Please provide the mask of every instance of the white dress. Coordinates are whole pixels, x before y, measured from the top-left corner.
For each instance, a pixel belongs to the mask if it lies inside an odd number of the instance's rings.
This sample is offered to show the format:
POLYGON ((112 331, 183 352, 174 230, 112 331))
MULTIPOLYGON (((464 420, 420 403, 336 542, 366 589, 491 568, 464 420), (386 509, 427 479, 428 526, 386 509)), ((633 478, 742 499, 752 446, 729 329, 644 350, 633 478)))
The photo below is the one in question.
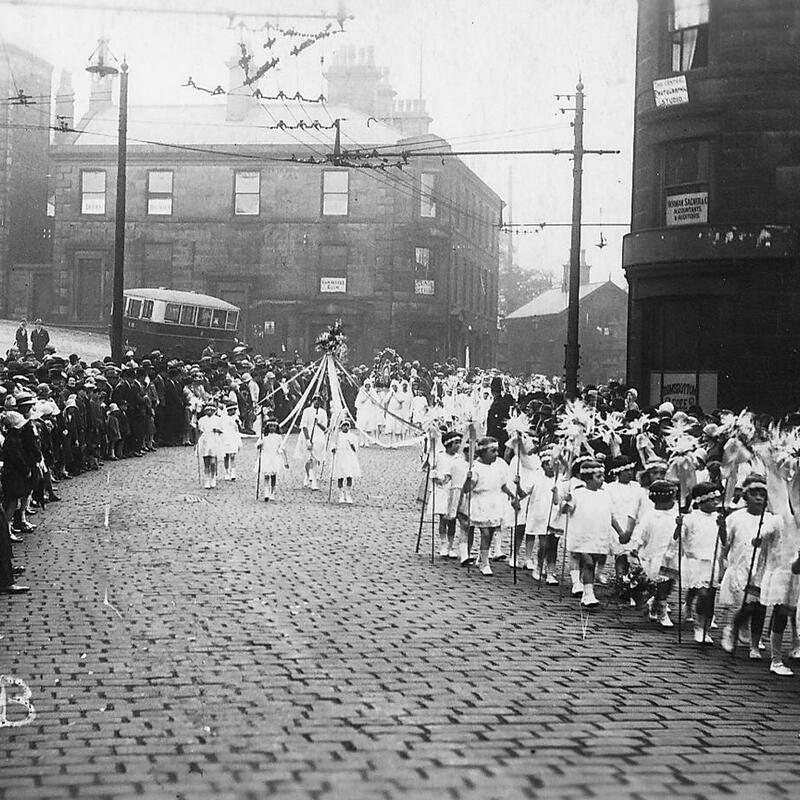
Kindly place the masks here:
POLYGON ((375 434, 378 428, 378 405, 371 391, 362 386, 359 391, 355 401, 356 411, 356 424, 358 428, 366 433, 371 435, 375 434))
POLYGON ((235 454, 241 449, 241 438, 236 415, 231 415, 226 413, 221 418, 223 431, 222 438, 222 452, 225 454, 235 454))
MULTIPOLYGON (((748 573, 753 559, 753 549, 752 542, 758 532, 760 515, 749 513, 745 507, 730 514, 726 521, 726 525, 729 549, 727 556, 727 566, 721 582, 717 601, 720 606, 729 607, 740 607, 744 599, 748 573)), ((763 546, 758 549, 750 579, 749 586, 760 587, 766 564, 766 554, 767 546, 763 546)), ((765 512, 760 536, 770 538, 780 532, 781 520, 769 512, 765 512)))
MULTIPOLYGON (((523 454, 519 467, 519 487, 527 496, 520 501, 519 509, 516 514, 511 502, 511 498, 507 497, 506 518, 503 524, 509 527, 518 526, 526 525, 527 515, 530 509, 529 498, 534 489, 538 476, 542 471, 539 456, 523 454)), ((508 466, 508 488, 514 491, 515 479, 517 475, 517 468, 518 456, 514 455, 508 466)))
POLYGON ((452 484, 452 467, 456 459, 463 460, 460 455, 450 455, 445 452, 437 452, 435 464, 431 468, 424 518, 430 521, 433 514, 447 517, 450 509, 450 499, 452 484))
POLYGON ((332 475, 333 479, 359 478, 362 474, 357 454, 359 447, 357 436, 352 430, 347 432, 340 431, 334 435, 332 445, 336 451, 333 457, 332 468, 332 475))
MULTIPOLYGON (((553 491, 555 485, 555 476, 548 477, 542 469, 537 476, 528 504, 526 516, 526 535, 543 535, 549 532, 559 535, 563 533, 566 516, 561 507, 560 499, 554 498, 553 491)), ((558 484, 559 495, 563 497, 569 490, 569 480, 559 479, 558 484)))
POLYGON ((328 416, 324 408, 316 409, 311 405, 302 412, 300 423, 300 433, 295 448, 295 456, 299 458, 308 459, 308 443, 311 442, 311 453, 314 459, 320 462, 324 461, 327 438, 328 416), (308 432, 309 440, 304 433, 304 428, 308 432))
POLYGON ((768 607, 783 605, 793 608, 797 607, 800 590, 800 575, 792 575, 791 566, 800 551, 800 531, 793 519, 789 516, 774 537, 766 545, 766 566, 761 585, 761 604, 768 607))
POLYGON ((507 496, 503 491, 503 486, 507 485, 509 480, 508 466, 504 460, 497 458, 492 464, 485 464, 479 460, 472 465, 473 483, 471 494, 471 523, 477 527, 484 528, 502 526, 506 517, 507 501, 507 496))
MULTIPOLYGON (((645 501, 648 500, 647 494, 638 482, 632 480, 624 484, 616 480, 603 486, 611 499, 614 517, 624 532, 633 521, 633 529, 642 517, 644 511, 647 507, 645 501)), ((631 544, 622 544, 615 534, 611 539, 611 554, 615 556, 626 555, 632 548, 631 544)))
POLYGON ((637 535, 634 540, 634 549, 638 550, 639 560, 644 571, 651 580, 657 580, 662 568, 676 570, 677 566, 677 542, 673 539, 677 524, 678 508, 677 503, 673 509, 648 511, 643 518, 638 529, 637 535))
POLYGON ((569 518, 567 530, 567 550, 573 553, 599 555, 608 554, 613 531, 612 522, 612 509, 610 497, 604 489, 590 490, 584 485, 578 485, 572 492, 572 500, 569 506, 569 518))
POLYGON ((689 589, 705 588, 718 582, 719 576, 718 566, 712 580, 712 564, 715 552, 718 558, 722 544, 717 544, 718 530, 718 517, 715 512, 709 513, 696 509, 684 518, 682 548, 683 553, 682 570, 682 584, 689 589))
POLYGON ((211 416, 205 415, 198 417, 197 424, 200 435, 197 444, 198 452, 201 457, 213 457, 217 458, 224 455, 222 430, 223 428, 223 422, 221 418, 217 413, 211 416))
POLYGON ((283 438, 279 433, 270 433, 261 439, 261 452, 260 456, 261 464, 261 471, 262 475, 276 475, 285 465, 284 459, 283 438))
POLYGON ((399 435, 403 432, 405 427, 403 422, 404 412, 404 406, 402 398, 399 391, 392 391, 388 396, 386 407, 386 412, 385 433, 399 435))

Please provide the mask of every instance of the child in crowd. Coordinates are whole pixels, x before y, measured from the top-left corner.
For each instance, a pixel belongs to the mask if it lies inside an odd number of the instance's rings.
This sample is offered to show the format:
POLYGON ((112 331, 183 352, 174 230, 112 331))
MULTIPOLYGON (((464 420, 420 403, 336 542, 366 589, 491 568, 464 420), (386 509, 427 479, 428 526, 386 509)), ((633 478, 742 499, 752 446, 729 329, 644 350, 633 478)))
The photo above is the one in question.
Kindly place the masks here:
POLYGON ((222 436, 223 432, 222 421, 214 404, 209 403, 205 406, 203 415, 197 419, 197 427, 200 434, 197 444, 198 457, 202 458, 204 473, 204 484, 206 489, 216 488, 217 482, 218 459, 222 449, 222 436))
POLYGON ((501 527, 505 518, 506 502, 505 495, 518 505, 520 501, 516 496, 513 479, 510 479, 506 462, 499 458, 499 446, 495 437, 484 437, 477 442, 476 452, 477 458, 467 475, 467 482, 471 497, 471 523, 481 531, 481 538, 479 563, 481 574, 488 576, 493 574, 489 562, 489 551, 493 537, 501 527))
POLYGON ((719 527, 725 520, 718 513, 722 495, 718 488, 710 482, 702 482, 692 487, 691 496, 693 510, 684 518, 682 531, 683 543, 682 583, 687 589, 685 604, 687 621, 692 621, 694 625, 694 640, 700 644, 713 644, 708 630, 713 616, 715 588, 718 584, 719 527))
MULTIPOLYGON (((530 499, 535 487, 537 479, 542 471, 541 460, 536 453, 536 444, 530 434, 523 434, 512 437, 507 446, 514 454, 510 462, 508 471, 510 480, 515 484, 518 503, 508 503, 506 525, 512 529, 511 544, 512 551, 508 562, 518 566, 523 566, 519 559, 520 547, 525 536, 527 519, 530 508, 530 499)), ((531 559, 533 544, 532 536, 530 544, 526 540, 525 557, 533 568, 531 559)))
POLYGON ((221 443, 224 456, 224 480, 236 481, 235 457, 241 447, 241 436, 238 423, 238 402, 229 400, 226 404, 226 413, 221 415, 222 437, 221 443))
POLYGON ((362 476, 358 456, 359 442, 357 434, 351 430, 351 421, 345 417, 340 424, 339 430, 332 440, 331 452, 333 457, 332 476, 337 482, 339 493, 338 503, 343 504, 353 504, 352 492, 353 480, 362 476))
POLYGON ((430 522, 432 515, 438 516, 438 533, 440 546, 439 557, 457 558, 457 554, 454 543, 456 522, 455 514, 451 508, 452 470, 453 462, 461 459, 457 451, 462 437, 453 430, 442 435, 443 452, 436 451, 436 456, 431 467, 429 487, 424 518, 430 522))
POLYGON ((556 575, 556 562, 559 541, 564 531, 565 516, 561 507, 561 501, 568 491, 568 482, 563 475, 557 483, 556 468, 551 452, 544 452, 541 456, 541 471, 537 473, 529 501, 527 513, 525 532, 526 561, 525 568, 534 571, 534 564, 532 559, 534 546, 538 540, 537 562, 535 574, 540 579, 544 573, 547 585, 557 585, 559 581, 556 575))
MULTIPOLYGON (((630 555, 637 558, 653 587, 648 601, 649 617, 651 621, 656 621, 663 627, 674 627, 669 615, 667 600, 674 585, 677 566, 676 530, 680 531, 683 521, 679 514, 676 499, 678 487, 670 481, 658 479, 649 484, 649 497, 654 507, 645 513, 636 532, 630 555)), ((626 533, 620 539, 624 542, 630 541, 630 535, 626 533)))
POLYGON ((266 503, 275 496, 277 474, 282 467, 289 469, 288 458, 283 445, 283 439, 279 432, 278 420, 271 414, 262 420, 261 435, 256 446, 260 452, 257 469, 260 463, 261 473, 265 481, 265 492, 264 499, 266 503))
POLYGON ((107 449, 106 457, 110 460, 117 460, 122 457, 122 449, 123 445, 122 441, 120 419, 120 410, 118 404, 113 402, 109 406, 108 411, 108 415, 106 423, 107 449))
POLYGON ((773 538, 780 533, 781 520, 766 510, 767 502, 767 486, 764 477, 751 473, 744 481, 742 496, 745 506, 732 512, 725 520, 726 542, 722 549, 722 557, 726 567, 720 586, 717 604, 728 619, 723 629, 721 645, 728 652, 734 651, 739 626, 749 622, 751 638, 750 647, 750 659, 761 660, 761 655, 758 645, 762 632, 767 609, 760 603, 760 589, 765 567, 766 546, 770 546, 773 538))
POLYGON ((599 603, 594 592, 596 565, 599 557, 609 552, 611 542, 612 528, 620 537, 623 532, 613 515, 611 501, 607 493, 602 490, 604 479, 604 469, 600 463, 591 458, 580 463, 579 474, 581 481, 564 499, 564 509, 569 516, 566 545, 569 552, 578 559, 582 586, 581 605, 588 608, 596 607, 599 603))

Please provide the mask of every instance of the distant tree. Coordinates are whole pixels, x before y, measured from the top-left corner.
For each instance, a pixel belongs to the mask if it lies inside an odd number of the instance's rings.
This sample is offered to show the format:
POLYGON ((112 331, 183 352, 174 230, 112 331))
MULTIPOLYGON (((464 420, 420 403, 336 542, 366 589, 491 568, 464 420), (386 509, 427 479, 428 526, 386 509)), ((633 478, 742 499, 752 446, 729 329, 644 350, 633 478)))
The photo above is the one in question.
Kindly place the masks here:
POLYGON ((555 283, 555 275, 540 269, 525 269, 516 264, 509 268, 501 268, 499 279, 499 298, 498 309, 501 317, 519 308, 537 296, 554 287, 555 283))

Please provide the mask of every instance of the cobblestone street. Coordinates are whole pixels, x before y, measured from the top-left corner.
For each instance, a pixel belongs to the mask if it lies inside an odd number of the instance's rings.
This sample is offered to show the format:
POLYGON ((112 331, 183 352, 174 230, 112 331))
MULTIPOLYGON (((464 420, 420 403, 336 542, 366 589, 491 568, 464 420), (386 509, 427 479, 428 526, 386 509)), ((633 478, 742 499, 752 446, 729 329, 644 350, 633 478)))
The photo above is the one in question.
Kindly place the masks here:
MULTIPOLYGON (((30 595, 0 598, 0 672, 27 684, 37 717, 28 725, 0 729, 0 797, 9 800, 79 798, 380 798, 793 797, 800 797, 800 678, 777 678, 761 663, 698 647, 652 627, 633 610, 605 604, 582 624, 576 602, 522 576, 514 587, 509 566, 500 565, 491 579, 439 559, 431 566, 429 533, 415 556, 417 450, 361 451, 365 478, 356 486, 354 507, 327 504, 327 493, 302 490, 299 464, 284 478, 276 503, 255 502, 254 447, 250 439, 240 455, 239 480, 212 491, 199 489, 193 449, 166 449, 60 484, 64 502, 33 519, 41 526, 14 550, 18 562, 26 564, 30 595)), ((19 689, 7 685, 7 720, 22 720, 26 710, 10 699, 19 689)))

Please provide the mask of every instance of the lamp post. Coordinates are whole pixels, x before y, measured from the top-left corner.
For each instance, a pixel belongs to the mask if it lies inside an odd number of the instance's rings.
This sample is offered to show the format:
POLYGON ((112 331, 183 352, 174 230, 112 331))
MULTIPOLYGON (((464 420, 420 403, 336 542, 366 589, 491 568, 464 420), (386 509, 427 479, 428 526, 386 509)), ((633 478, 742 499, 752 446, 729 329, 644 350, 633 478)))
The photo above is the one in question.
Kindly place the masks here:
POLYGON ((126 170, 128 66, 124 59, 119 70, 107 62, 108 54, 107 41, 100 40, 96 53, 96 60, 85 71, 97 75, 102 79, 108 76, 120 74, 120 81, 116 197, 114 263, 110 338, 111 344, 111 355, 114 362, 120 365, 123 355, 124 265, 126 207, 126 170))

